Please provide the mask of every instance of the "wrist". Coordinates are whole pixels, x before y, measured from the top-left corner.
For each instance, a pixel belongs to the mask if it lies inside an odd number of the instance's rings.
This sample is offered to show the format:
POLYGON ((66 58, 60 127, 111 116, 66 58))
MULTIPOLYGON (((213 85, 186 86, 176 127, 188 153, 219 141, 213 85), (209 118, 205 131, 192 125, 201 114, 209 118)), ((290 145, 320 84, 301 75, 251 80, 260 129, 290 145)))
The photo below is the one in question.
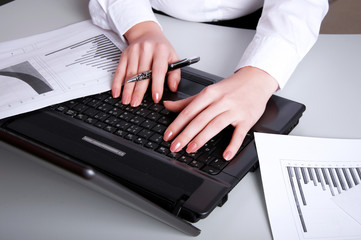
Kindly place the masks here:
POLYGON ((238 70, 235 74, 236 75, 240 75, 242 80, 243 81, 247 81, 259 90, 262 90, 265 94, 269 96, 269 97, 278 90, 280 89, 277 80, 269 74, 263 70, 255 67, 250 66, 246 66, 238 70))
POLYGON ((144 21, 146 22, 142 22, 135 25, 127 31, 124 35, 124 36, 128 42, 129 43, 130 43, 144 36, 145 35, 154 33, 158 34, 159 33, 163 34, 161 29, 159 25, 155 22, 151 21, 144 21))

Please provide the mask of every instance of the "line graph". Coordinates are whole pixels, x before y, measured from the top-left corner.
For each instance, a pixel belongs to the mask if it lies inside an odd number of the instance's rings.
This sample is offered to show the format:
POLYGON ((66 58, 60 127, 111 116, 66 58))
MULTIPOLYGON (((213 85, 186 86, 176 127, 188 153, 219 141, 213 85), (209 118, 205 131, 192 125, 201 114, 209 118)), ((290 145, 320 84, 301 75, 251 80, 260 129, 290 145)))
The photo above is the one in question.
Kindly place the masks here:
POLYGON ((10 77, 17 80, 20 80, 27 84, 35 91, 39 94, 41 94, 52 91, 53 90, 49 83, 46 80, 28 61, 26 61, 0 70, 0 75, 10 77))

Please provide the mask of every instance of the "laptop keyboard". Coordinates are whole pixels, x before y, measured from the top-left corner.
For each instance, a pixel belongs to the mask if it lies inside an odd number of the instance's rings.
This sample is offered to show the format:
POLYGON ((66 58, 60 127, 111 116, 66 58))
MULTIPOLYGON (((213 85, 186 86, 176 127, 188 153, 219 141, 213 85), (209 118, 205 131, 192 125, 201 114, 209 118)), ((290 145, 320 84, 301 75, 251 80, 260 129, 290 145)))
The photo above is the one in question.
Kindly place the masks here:
MULTIPOLYGON (((73 100, 53 106, 52 109, 56 111, 94 126, 116 135, 141 146, 152 150, 156 152, 212 175, 220 173, 225 166, 229 163, 222 158, 222 153, 229 142, 232 130, 232 127, 228 127, 209 141, 200 149, 196 153, 188 154, 184 149, 179 152, 175 153, 170 152, 170 142, 163 141, 163 134, 167 127, 175 118, 176 114, 169 111, 161 104, 155 104, 151 98, 151 94, 146 94, 140 106, 134 108, 128 105, 123 105, 120 99, 116 99, 112 97, 110 91, 103 93, 73 100)), ((240 151, 252 140, 252 136, 248 133, 239 151, 240 151)))

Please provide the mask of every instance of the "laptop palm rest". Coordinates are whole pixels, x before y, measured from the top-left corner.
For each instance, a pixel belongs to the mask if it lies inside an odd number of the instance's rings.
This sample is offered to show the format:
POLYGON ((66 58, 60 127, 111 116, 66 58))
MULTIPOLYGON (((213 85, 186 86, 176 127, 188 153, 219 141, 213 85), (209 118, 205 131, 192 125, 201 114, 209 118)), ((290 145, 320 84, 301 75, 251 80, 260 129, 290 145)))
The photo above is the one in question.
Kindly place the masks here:
MULTIPOLYGON (((67 171, 56 168, 53 168, 68 176, 122 203, 154 218, 183 232, 192 236, 196 236, 200 234, 200 230, 187 222, 160 207, 142 196, 119 183, 107 175, 97 169, 77 161, 73 161, 65 156, 59 156, 58 152, 48 161, 67 171)), ((43 142, 46 136, 49 149, 51 150, 53 143, 57 142, 57 149, 63 145, 69 146, 69 142, 63 142, 62 136, 65 134, 68 139, 72 129, 63 122, 61 125, 66 126, 66 130, 53 126, 58 126, 56 120, 57 118, 46 112, 40 111, 23 118, 10 122, 7 126, 10 132, 20 134, 15 138, 31 136, 33 141, 28 150, 32 152, 37 141, 43 142), (51 129, 52 133, 47 132, 51 129)), ((86 149, 89 151, 90 147, 82 149, 81 144, 74 141, 72 152, 76 152, 75 156, 82 156, 82 152, 86 149)), ((130 175, 141 176, 143 173, 133 171, 130 165, 124 164, 118 165, 124 171, 130 171, 130 175)), ((195 190, 201 184, 200 179, 196 179, 196 177, 189 174, 190 180, 198 184, 193 185, 195 190)), ((157 173, 161 174, 165 171, 154 171, 148 167, 147 170, 152 171, 152 175, 157 173)), ((96 151, 85 154, 88 156, 97 151, 107 151, 104 149, 97 149, 93 147, 96 151)), ((172 193, 182 192, 173 186, 172 193)), ((85 145, 90 144, 87 140, 80 139, 85 145)), ((115 154, 110 151, 109 154, 116 155, 115 160, 121 155, 115 154)), ((126 149, 124 154, 133 154, 127 151, 132 148, 126 149)), ((158 181, 155 179, 144 179, 147 181, 158 181)), ((155 169, 160 167, 160 165, 151 167, 155 169)), ((101 152, 101 156, 105 157, 104 152, 101 152)), ((140 164, 132 158, 135 164, 140 164)), ((163 188, 165 184, 159 181, 163 188)), ((92 159, 96 159, 96 153, 92 159)), ((112 166, 113 169, 118 166, 112 166)), ((149 163, 151 161, 148 156, 149 163)), ((87 159, 90 163, 91 159, 87 159)))

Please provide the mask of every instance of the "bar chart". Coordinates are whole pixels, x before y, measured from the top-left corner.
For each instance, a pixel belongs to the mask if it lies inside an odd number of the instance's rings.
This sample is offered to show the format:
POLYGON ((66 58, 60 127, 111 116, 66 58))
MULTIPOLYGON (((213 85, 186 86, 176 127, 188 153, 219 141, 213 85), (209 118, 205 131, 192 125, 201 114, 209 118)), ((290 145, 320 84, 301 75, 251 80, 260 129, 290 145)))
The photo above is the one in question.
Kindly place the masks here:
MULTIPOLYGON (((313 187, 315 191, 320 191, 326 193, 331 197, 342 194, 344 192, 360 184, 361 180, 361 167, 310 167, 290 166, 286 166, 289 182, 291 187, 295 205, 296 205, 298 216, 302 226, 303 232, 307 232, 308 230, 303 211, 306 207, 313 204, 308 198, 310 191, 305 189, 306 185, 308 188, 313 187)), ((326 197, 326 194, 321 195, 326 197)))
POLYGON ((72 61, 65 65, 65 67, 69 67, 75 65, 82 65, 91 67, 103 70, 114 74, 118 64, 120 56, 122 52, 108 37, 103 34, 101 34, 84 40, 59 49, 53 51, 49 53, 45 54, 45 56, 49 56, 66 51, 82 52, 81 55, 76 58, 72 61))

